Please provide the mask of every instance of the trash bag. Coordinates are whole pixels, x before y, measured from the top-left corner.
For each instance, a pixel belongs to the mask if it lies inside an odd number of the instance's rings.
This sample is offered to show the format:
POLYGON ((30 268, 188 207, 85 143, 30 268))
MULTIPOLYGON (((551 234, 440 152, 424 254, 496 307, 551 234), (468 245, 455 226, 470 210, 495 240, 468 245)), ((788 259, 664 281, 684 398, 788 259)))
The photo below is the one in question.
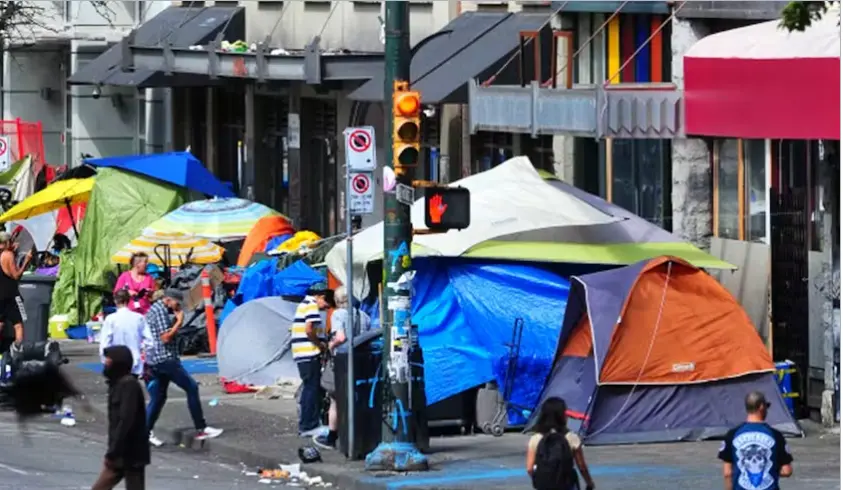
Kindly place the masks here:
POLYGON ((10 380, 0 385, 0 391, 4 396, 6 403, 22 418, 35 416, 43 413, 45 408, 61 406, 65 398, 77 396, 81 394, 61 369, 59 364, 46 360, 28 360, 15 362, 14 372, 10 380))

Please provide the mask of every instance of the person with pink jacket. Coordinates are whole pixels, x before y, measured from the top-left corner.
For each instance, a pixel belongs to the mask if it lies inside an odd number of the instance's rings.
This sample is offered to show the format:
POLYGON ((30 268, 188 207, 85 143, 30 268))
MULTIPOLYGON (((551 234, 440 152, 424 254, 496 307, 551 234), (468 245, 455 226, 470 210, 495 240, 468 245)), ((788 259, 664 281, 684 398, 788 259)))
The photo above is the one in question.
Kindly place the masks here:
POLYGON ((150 297, 156 288, 156 284, 152 276, 147 273, 148 255, 142 252, 133 254, 130 258, 130 269, 122 273, 119 277, 114 289, 115 293, 120 290, 127 290, 131 298, 128 305, 129 310, 145 315, 149 309, 151 305, 150 297))

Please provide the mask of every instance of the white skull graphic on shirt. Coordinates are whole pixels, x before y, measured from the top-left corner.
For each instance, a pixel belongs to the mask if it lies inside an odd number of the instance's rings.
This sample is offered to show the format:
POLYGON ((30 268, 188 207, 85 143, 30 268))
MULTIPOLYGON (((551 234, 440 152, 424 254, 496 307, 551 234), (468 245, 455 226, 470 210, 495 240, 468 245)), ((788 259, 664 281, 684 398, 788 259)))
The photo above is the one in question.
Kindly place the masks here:
POLYGON ((752 431, 743 433, 734 438, 733 443, 737 459, 736 465, 740 473, 737 482, 740 488, 748 490, 765 490, 773 486, 775 480, 770 472, 773 465, 773 449, 775 445, 775 440, 771 435, 761 432, 752 431))

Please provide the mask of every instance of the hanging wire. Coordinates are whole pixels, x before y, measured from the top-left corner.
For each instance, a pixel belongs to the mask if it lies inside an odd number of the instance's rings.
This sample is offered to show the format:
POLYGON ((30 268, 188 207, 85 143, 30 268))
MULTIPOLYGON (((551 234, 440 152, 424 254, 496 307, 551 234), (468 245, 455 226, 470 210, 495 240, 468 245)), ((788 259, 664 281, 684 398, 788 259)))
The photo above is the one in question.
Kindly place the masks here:
MULTIPOLYGON (((521 51, 520 49, 516 49, 513 53, 501 67, 483 83, 480 86, 488 86, 495 81, 495 80, 504 70, 507 66, 519 56, 521 51)), ((553 11, 537 30, 539 31, 549 24, 556 15, 561 12, 570 1, 565 1, 553 11)), ((533 36, 524 43, 524 47, 528 46, 534 40, 533 36)))
MULTIPOLYGON (((587 431, 586 437, 593 437, 607 430, 620 416, 624 411, 630 402, 635 391, 639 385, 644 372, 653 350, 662 318, 666 301, 667 292, 672 270, 673 261, 667 261, 667 270, 663 287, 661 302, 648 349, 637 376, 624 402, 616 414, 604 425, 599 430, 593 431, 587 431)), ((619 319, 618 324, 622 321, 619 319)))
POLYGON ((278 17, 270 32, 267 36, 267 39, 271 39, 271 38, 279 25, 288 7, 292 2, 284 2, 278 17))
MULTIPOLYGON (((653 38, 662 31, 667 24, 685 7, 689 0, 684 0, 660 25, 641 45, 631 54, 614 74, 603 82, 603 86, 605 87, 609 85, 611 80, 620 75, 626 67, 638 54, 643 48, 647 47, 653 38)), ((602 121, 608 108, 608 104, 603 102, 599 119, 602 121)))
POLYGON ((341 2, 339 1, 334 1, 332 6, 319 32, 318 36, 321 38, 330 20, 337 8, 341 2))
POLYGON ((660 25, 625 61, 615 73, 604 82, 604 86, 609 84, 609 82, 619 76, 623 71, 645 47, 647 47, 654 37, 661 32, 664 28, 684 7, 688 2, 688 0, 684 0, 660 25))
POLYGON ((553 80, 557 78, 580 53, 600 34, 613 19, 619 15, 621 11, 631 0, 624 0, 621 4, 605 21, 598 29, 594 31, 590 37, 574 52, 569 60, 566 60, 565 64, 554 74, 546 81, 542 85, 542 87, 548 87, 552 85, 553 80))

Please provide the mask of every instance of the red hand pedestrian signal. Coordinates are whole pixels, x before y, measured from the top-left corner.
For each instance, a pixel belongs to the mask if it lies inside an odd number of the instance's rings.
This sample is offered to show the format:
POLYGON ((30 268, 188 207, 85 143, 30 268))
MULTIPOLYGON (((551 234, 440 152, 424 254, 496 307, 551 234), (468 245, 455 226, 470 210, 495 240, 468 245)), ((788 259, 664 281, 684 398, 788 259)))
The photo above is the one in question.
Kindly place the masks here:
POLYGON ((430 198, 428 213, 429 211, 430 221, 435 224, 441 224, 442 220, 442 216, 447 209, 448 205, 442 202, 443 199, 441 194, 437 194, 430 198))
POLYGON ((460 187, 437 187, 425 187, 425 224, 429 230, 444 231, 455 229, 459 230, 467 228, 470 224, 470 193, 468 189, 460 187))

